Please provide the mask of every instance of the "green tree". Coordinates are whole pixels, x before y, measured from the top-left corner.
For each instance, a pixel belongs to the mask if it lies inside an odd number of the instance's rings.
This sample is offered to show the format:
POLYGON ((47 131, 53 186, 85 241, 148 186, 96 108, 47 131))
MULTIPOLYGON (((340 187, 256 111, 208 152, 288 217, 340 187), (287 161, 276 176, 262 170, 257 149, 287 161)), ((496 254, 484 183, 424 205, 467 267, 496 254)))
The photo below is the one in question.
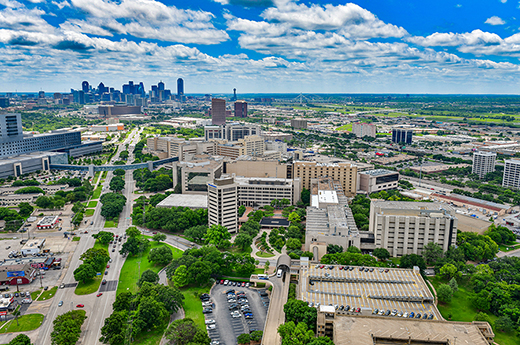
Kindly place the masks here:
POLYGON ((433 242, 429 242, 428 244, 423 247, 422 255, 425 260, 427 264, 433 264, 443 257, 443 251, 441 246, 433 242))
POLYGON ((447 303, 450 302, 453 296, 453 291, 451 287, 449 285, 445 284, 441 284, 437 289, 437 296, 439 301, 443 303, 447 303))
POLYGON ((66 313, 57 316, 53 322, 53 330, 51 334, 51 341, 52 345, 72 345, 76 344, 78 340, 81 333, 81 327, 83 323, 86 318, 86 314, 84 310, 73 310, 66 313))
POLYGON ((144 238, 136 237, 129 237, 125 243, 123 243, 122 248, 120 251, 120 254, 130 253, 128 254, 132 255, 136 255, 145 251, 148 247, 150 243, 148 239, 144 238))
POLYGON ((20 334, 18 335, 7 344, 10 345, 31 345, 31 341, 30 339, 27 335, 23 334, 20 334))
POLYGON ((208 262, 204 261, 197 261, 191 265, 188 269, 188 275, 190 284, 195 284, 204 285, 208 283, 212 273, 212 267, 208 262))
POLYGON ((237 338, 237 343, 241 345, 243 344, 245 345, 245 344, 249 345, 251 340, 250 337, 251 336, 247 333, 242 333, 244 334, 240 334, 237 338))
POLYGON ((114 303, 113 304, 113 310, 116 311, 121 311, 130 310, 131 304, 133 298, 133 294, 128 291, 124 291, 116 295, 116 298, 114 303))
POLYGON ((114 193, 107 193, 100 196, 100 201, 102 204, 101 211, 101 215, 105 218, 114 218, 119 216, 123 209, 126 204, 126 197, 120 194, 114 193))
POLYGON ((159 242, 164 241, 167 237, 166 235, 161 233, 157 233, 152 236, 153 241, 159 242))
POLYGON ((295 238, 291 238, 287 240, 286 245, 288 249, 295 250, 301 250, 302 244, 300 240, 295 238))
POLYGON ((312 307, 309 307, 307 303, 303 301, 294 299, 290 299, 284 306, 284 310, 286 317, 286 321, 292 321, 296 323, 305 323, 309 329, 314 330, 316 329, 317 309, 312 307))
POLYGON ((490 299, 489 292, 485 290, 483 290, 471 297, 471 302, 472 304, 477 310, 482 311, 489 311, 490 309, 490 299))
POLYGON ((449 279, 450 279, 459 275, 460 273, 455 265, 451 264, 448 263, 448 264, 443 265, 440 270, 440 273, 444 278, 449 279))
POLYGON ((122 178, 121 176, 114 176, 111 180, 109 186, 110 190, 111 190, 115 192, 119 192, 123 190, 125 186, 125 182, 122 178))
POLYGON ((169 315, 163 304, 157 301, 151 296, 143 296, 140 300, 139 304, 133 324, 133 331, 134 335, 139 333, 143 330, 160 328, 166 322, 169 315))
POLYGON ((503 315, 498 318, 495 322, 495 328, 503 332, 510 332, 514 329, 514 325, 513 322, 509 316, 505 315, 503 315))
POLYGON ((96 272, 92 266, 93 265, 86 263, 84 263, 74 270, 74 277, 76 281, 80 281, 84 283, 88 280, 92 279, 96 276, 96 272))
POLYGON ((34 209, 34 207, 28 203, 27 202, 23 202, 18 205, 19 209, 19 212, 20 216, 25 217, 29 217, 32 213, 34 209))
POLYGON ((54 208, 54 205, 53 198, 52 198, 45 196, 40 196, 36 199, 35 204, 40 208, 45 209, 49 209, 54 208))
POLYGON ((137 237, 141 235, 141 232, 135 227, 129 227, 125 232, 126 235, 130 237, 137 237))
POLYGON ((110 243, 114 238, 114 234, 111 232, 104 231, 100 231, 96 234, 93 234, 92 237, 93 237, 101 244, 106 245, 110 243))
POLYGON ((264 265, 264 273, 267 274, 268 274, 270 263, 269 259, 268 261, 267 259, 264 265))
POLYGON ((242 232, 241 232, 235 237, 234 244, 236 245, 242 249, 244 251, 251 247, 252 241, 253 243, 253 238, 246 233, 242 232))
POLYGON ((256 331, 251 332, 250 337, 251 341, 259 341, 261 340, 263 335, 263 331, 258 330, 256 331))
POLYGON ((379 259, 385 261, 390 258, 390 254, 388 250, 385 248, 375 248, 373 252, 373 255, 379 259))
POLYGON ((168 328, 165 333, 165 337, 169 340, 169 344, 182 345, 209 345, 211 341, 207 334, 205 330, 202 330, 198 328, 192 319, 188 318, 183 318, 185 319, 176 320, 170 324, 168 328))
POLYGON ((159 302, 163 304, 166 310, 171 314, 177 312, 181 308, 184 299, 184 295, 180 292, 178 288, 159 284, 153 287, 155 291, 156 295, 155 299, 159 302))
POLYGON ((101 338, 98 340, 106 344, 115 345, 123 345, 125 340, 125 336, 127 331, 128 325, 128 314, 126 310, 121 311, 114 311, 109 317, 105 319, 103 327, 101 329, 101 338))
POLYGON ((304 205, 309 205, 310 203, 310 191, 308 189, 304 188, 303 188, 301 192, 301 200, 304 205))
POLYGON ((293 224, 300 223, 301 221, 301 219, 297 212, 291 212, 288 217, 288 221, 289 221, 293 224))
POLYGON ((148 282, 153 284, 157 284, 159 281, 159 277, 157 273, 149 269, 146 269, 142 274, 137 283, 137 284, 140 288, 144 282, 148 282))
POLYGON ((245 212, 246 211, 246 207, 244 205, 240 205, 238 209, 238 217, 242 217, 242 216, 245 212))
POLYGON ((170 248, 164 245, 159 247, 158 247, 151 250, 148 256, 148 260, 157 264, 164 266, 171 262, 173 258, 173 254, 170 248))
POLYGON ((215 245, 217 248, 221 249, 225 247, 229 243, 229 239, 231 239, 231 235, 225 227, 218 225, 213 224, 207 231, 206 236, 205 234, 206 243, 215 245))
POLYGON ((191 227, 184 231, 184 235, 188 237, 190 237, 195 241, 199 243, 201 243, 203 240, 207 232, 208 228, 206 225, 199 225, 197 226, 191 227))
POLYGON ((343 247, 339 245, 329 244, 327 247, 327 254, 332 254, 339 253, 343 252, 343 247))
POLYGON ((187 268, 184 264, 176 268, 174 275, 172 279, 175 286, 178 287, 183 287, 187 285, 188 283, 188 273, 187 268))
POLYGON ((402 256, 400 262, 400 267, 403 268, 413 268, 414 266, 418 266, 422 272, 426 269, 426 265, 425 260, 421 256, 414 254, 409 254, 402 256))
POLYGON ((361 252, 361 250, 355 246, 351 246, 347 249, 347 253, 355 253, 360 254, 361 252))
POLYGON ((83 212, 85 208, 84 204, 80 202, 76 202, 73 206, 72 208, 72 212, 76 213, 83 212))
POLYGON ((126 172, 124 172, 126 171, 120 168, 119 168, 115 170, 114 169, 113 174, 116 176, 121 176, 125 175, 126 172))
POLYGON ((282 345, 307 345, 315 339, 313 331, 308 329, 307 324, 303 322, 296 324, 292 321, 290 321, 283 324, 278 327, 278 332, 282 339, 282 345))
POLYGON ((42 193, 40 194, 45 194, 45 193, 41 188, 33 186, 29 186, 27 187, 21 188, 15 191, 14 194, 37 194, 42 193))
POLYGON ((448 284, 452 289, 453 292, 457 292, 458 290, 458 285, 457 281, 455 277, 451 278, 451 279, 448 284))

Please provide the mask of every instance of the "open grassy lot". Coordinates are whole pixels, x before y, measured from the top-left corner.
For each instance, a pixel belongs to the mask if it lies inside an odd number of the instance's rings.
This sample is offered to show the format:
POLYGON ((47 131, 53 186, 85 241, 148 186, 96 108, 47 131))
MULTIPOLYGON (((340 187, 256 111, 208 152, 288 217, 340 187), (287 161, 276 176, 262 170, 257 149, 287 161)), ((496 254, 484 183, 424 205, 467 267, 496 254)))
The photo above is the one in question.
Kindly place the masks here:
POLYGON ((88 281, 85 283, 81 282, 80 281, 76 287, 75 292, 76 295, 85 295, 90 294, 96 292, 99 288, 103 275, 99 275, 101 276, 96 276, 95 278, 88 281))
MULTIPOLYGON (((452 302, 444 304, 439 303, 438 308, 444 318, 453 321, 457 321, 472 322, 477 314, 478 312, 473 306, 469 297, 468 292, 472 291, 467 278, 463 277, 459 282, 459 290, 453 294, 452 302)), ((516 337, 515 332, 507 333, 497 331, 493 324, 492 326, 496 336, 495 337, 495 342, 501 345, 514 345, 520 343, 520 338, 516 337)), ((428 278, 436 289, 440 284, 447 283, 447 281, 436 276, 428 278)), ((498 318, 489 312, 488 314, 493 323, 498 318)))
MULTIPOLYGON (((121 270, 117 290, 117 294, 118 294, 124 291, 130 291, 135 294, 138 290, 137 283, 141 273, 148 269, 158 272, 164 267, 152 264, 154 263, 149 262, 147 257, 151 249, 164 245, 168 246, 172 251, 174 260, 182 255, 182 251, 171 246, 163 243, 151 242, 151 243, 148 249, 140 255, 127 257, 121 270)), ((149 238, 151 237, 147 236, 145 237, 149 238)))
POLYGON ((337 131, 352 131, 352 124, 347 124, 336 128, 337 131))
POLYGON ((274 254, 273 254, 259 251, 255 253, 256 256, 264 258, 269 258, 274 256, 274 254))
POLYGON ((202 312, 202 303, 199 297, 202 293, 209 293, 210 287, 191 287, 189 288, 184 288, 180 289, 183 294, 185 298, 183 307, 185 312, 185 317, 193 319, 196 325, 201 329, 205 329, 204 316, 202 312))
POLYGON ((99 201, 91 201, 88 203, 88 207, 91 208, 95 208, 97 206, 98 202, 99 201))
POLYGON ((73 241, 80 241, 80 237, 76 236, 74 236, 72 240, 73 241))
POLYGON ((118 225, 118 219, 116 220, 109 220, 105 221, 104 228, 116 228, 118 225))
POLYGON ((57 286, 54 287, 45 291, 41 294, 37 300, 40 301, 47 300, 51 298, 55 295, 58 288, 57 286))
POLYGON ((163 335, 168 325, 169 318, 163 323, 163 327, 158 328, 150 331, 151 332, 142 332, 136 336, 135 340, 131 343, 133 344, 142 345, 159 345, 163 335))
POLYGON ((21 332, 25 332, 33 330, 39 328, 42 322, 43 322, 44 316, 43 314, 28 314, 18 317, 18 326, 16 321, 12 320, 8 325, 0 329, 0 333, 21 332))
POLYGON ((99 199, 100 196, 102 191, 102 187, 100 186, 98 186, 94 191, 92 197, 92 199, 99 199))
POLYGON ((85 212, 85 217, 90 217, 94 215, 95 210, 93 209, 86 209, 85 212))
POLYGON ((40 288, 36 291, 31 292, 31 298, 33 301, 37 299, 37 298, 40 294, 42 290, 42 288, 40 288))
POLYGON ((507 245, 509 246, 504 245, 500 244, 502 245, 499 245, 499 250, 503 252, 506 252, 514 250, 520 248, 520 245, 507 245))

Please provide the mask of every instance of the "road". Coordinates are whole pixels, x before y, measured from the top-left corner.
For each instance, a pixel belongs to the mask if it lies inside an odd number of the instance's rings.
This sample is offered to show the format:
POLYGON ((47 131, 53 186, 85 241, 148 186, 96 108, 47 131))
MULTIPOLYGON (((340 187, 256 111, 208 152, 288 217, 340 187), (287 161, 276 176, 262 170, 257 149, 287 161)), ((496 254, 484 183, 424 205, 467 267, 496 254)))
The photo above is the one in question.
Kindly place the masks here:
MULTIPOLYGON (((110 283, 105 286, 110 286, 112 291, 105 291, 101 297, 96 297, 97 292, 89 295, 78 296, 74 293, 75 289, 73 286, 62 289, 58 289, 56 295, 51 299, 49 307, 47 301, 44 306, 39 302, 35 302, 34 308, 45 315, 44 322, 37 330, 26 333, 35 344, 50 345, 51 341, 50 335, 53 328, 52 321, 59 315, 74 309, 77 304, 84 304, 87 314, 87 318, 82 328, 82 333, 78 344, 87 344, 92 345, 99 344, 100 332, 105 320, 112 312, 112 305, 115 300, 117 283, 124 259, 118 252, 120 248, 116 248, 114 253, 110 247, 111 262, 109 272, 104 278, 110 283), (58 307, 59 301, 63 301, 63 307, 58 307)), ((57 286, 62 283, 74 285, 75 281, 73 271, 81 264, 80 255, 93 246, 95 241, 91 234, 104 229, 105 219, 100 215, 101 203, 97 204, 93 217, 88 219, 94 223, 87 226, 85 230, 89 231, 89 235, 82 236, 75 251, 72 256, 67 269, 61 280, 57 281, 57 286)), ((132 171, 127 171, 125 177, 125 188, 123 192, 127 199, 127 203, 122 212, 118 228, 109 229, 116 234, 123 235, 125 230, 131 225, 130 217, 135 187, 132 171)), ((125 149, 126 142, 135 145, 140 138, 135 129, 120 146, 112 161, 118 160, 119 152, 125 149)), ((17 334, 0 334, 0 343, 8 343, 17 334)), ((108 191, 108 187, 113 173, 109 172, 103 184, 104 191, 108 191)), ((129 162, 134 158, 130 153, 129 162)), ((41 234, 46 237, 51 234, 41 234)), ((61 232, 56 234, 62 236, 61 232)))
POLYGON ((285 283, 282 278, 276 278, 275 275, 268 277, 273 287, 267 316, 262 341, 262 345, 277 345, 281 344, 281 338, 277 331, 279 326, 285 322, 285 315, 283 308, 288 299, 288 295, 290 282, 290 273, 286 272, 285 283))

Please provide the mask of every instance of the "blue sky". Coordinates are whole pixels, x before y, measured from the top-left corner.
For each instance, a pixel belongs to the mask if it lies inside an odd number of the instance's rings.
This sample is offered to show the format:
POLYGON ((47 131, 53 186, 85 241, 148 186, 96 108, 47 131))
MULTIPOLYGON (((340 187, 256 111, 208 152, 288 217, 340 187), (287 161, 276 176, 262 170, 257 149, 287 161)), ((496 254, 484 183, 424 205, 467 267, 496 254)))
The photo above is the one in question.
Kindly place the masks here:
POLYGON ((97 0, 0 0, 0 92, 15 91, 66 91, 79 87, 84 79, 96 86, 99 82, 118 89, 129 80, 144 82, 147 89, 161 80, 173 89, 177 78, 184 77, 186 93, 228 93, 236 86, 239 93, 461 93, 518 94, 520 78, 520 2, 510 0, 370 0, 347 2, 337 1, 255 0, 125 0, 119 1, 97 0))

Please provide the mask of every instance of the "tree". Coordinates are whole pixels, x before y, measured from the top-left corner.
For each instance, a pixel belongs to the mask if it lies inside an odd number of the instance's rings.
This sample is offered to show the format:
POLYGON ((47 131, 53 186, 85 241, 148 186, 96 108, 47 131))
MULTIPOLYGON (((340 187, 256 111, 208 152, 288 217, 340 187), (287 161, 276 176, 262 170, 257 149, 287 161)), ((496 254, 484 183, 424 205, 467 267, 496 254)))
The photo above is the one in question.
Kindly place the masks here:
POLYGON ((268 261, 267 259, 264 265, 264 273, 267 274, 268 274, 270 263, 269 259, 268 261))
POLYGON ((81 202, 76 202, 73 206, 72 208, 72 212, 77 213, 83 212, 85 208, 84 204, 81 202))
POLYGON ((339 253, 343 252, 343 247, 339 245, 329 244, 327 247, 327 254, 332 254, 339 253))
POLYGON ((86 314, 84 310, 73 310, 66 313, 57 316, 53 322, 54 327, 51 336, 51 341, 52 345, 72 345, 76 344, 78 340, 81 333, 81 327, 83 323, 86 318, 86 314))
POLYGON ((244 334, 240 334, 237 338, 237 343, 241 345, 244 344, 245 344, 249 345, 251 340, 250 337, 251 336, 247 333, 242 333, 244 334))
POLYGON ((148 247, 150 243, 148 239, 144 238, 134 237, 129 237, 125 243, 123 243, 122 248, 120 251, 120 254, 130 253, 128 254, 132 255, 136 255, 145 251, 148 247))
POLYGON ((93 234, 92 237, 93 237, 101 244, 106 245, 110 243, 114 238, 114 234, 111 232, 103 231, 99 231, 99 233, 97 234, 93 234))
POLYGON ((190 237, 195 241, 201 243, 203 240, 207 232, 208 228, 206 225, 199 225, 190 228, 184 231, 184 235, 188 237, 190 237))
POLYGON ((45 209, 49 209, 54 208, 54 203, 52 198, 45 196, 40 196, 36 199, 35 204, 40 208, 45 209))
POLYGON ((284 306, 284 310, 286 317, 286 321, 293 321, 296 323, 305 323, 309 329, 314 330, 316 327, 317 313, 317 309, 312 307, 308 306, 307 302, 302 301, 294 299, 290 299, 284 306))
POLYGON ((111 180, 109 186, 110 190, 114 191, 115 192, 119 192, 123 190, 125 186, 125 181, 119 176, 114 176, 111 180))
POLYGON ((81 254, 80 259, 85 263, 92 265, 93 269, 99 271, 103 270, 106 264, 110 260, 110 256, 106 249, 102 248, 89 248, 87 251, 81 254))
POLYGON ((490 301, 489 292, 485 290, 482 290, 471 298, 472 305, 478 310, 483 311, 489 311, 490 307, 490 301))
POLYGON ((212 268, 207 261, 197 261, 191 265, 188 269, 188 274, 190 284, 197 284, 204 285, 208 283, 212 273, 212 268))
POLYGON ((74 277, 76 281, 80 281, 84 283, 88 280, 92 279, 96 276, 96 272, 92 266, 92 265, 87 263, 83 263, 75 270, 74 271, 74 277))
POLYGON ((288 217, 288 221, 289 221, 294 224, 296 223, 300 223, 301 221, 301 219, 297 212, 291 212, 288 217))
POLYGON ((426 264, 424 260, 421 256, 414 254, 409 254, 402 256, 400 262, 400 267, 403 268, 414 268, 412 267, 417 266, 420 268, 421 272, 425 270, 426 268, 426 264))
POLYGON ((161 233, 157 233, 152 236, 153 241, 159 242, 164 241, 167 237, 166 235, 161 233))
POLYGON ((291 238, 287 240, 286 245, 288 249, 295 250, 301 250, 302 244, 300 240, 295 238, 291 238))
POLYGON ((178 288, 174 287, 167 286, 165 285, 159 284, 152 287, 155 289, 156 296, 155 299, 159 302, 163 304, 166 310, 171 314, 177 312, 181 308, 184 299, 184 295, 180 292, 178 288))
POLYGON ((164 323, 169 315, 163 304, 157 301, 151 296, 143 296, 140 300, 139 304, 133 324, 133 334, 135 335, 139 333, 143 330, 160 328, 164 323))
POLYGON ((447 279, 450 279, 461 274, 458 270, 456 266, 448 263, 448 264, 443 265, 440 270, 440 274, 447 279))
POLYGON ((296 324, 292 321, 290 321, 283 324, 278 327, 278 332, 282 339, 282 345, 306 345, 314 340, 314 333, 312 330, 308 330, 307 324, 303 322, 296 324))
POLYGON ((229 239, 231 239, 231 235, 226 228, 220 225, 213 224, 207 231, 205 238, 206 239, 206 243, 215 245, 217 248, 221 249, 226 246, 226 242, 229 243, 229 239))
POLYGON ((125 175, 126 172, 124 172, 126 171, 120 168, 119 168, 115 170, 114 169, 113 174, 116 176, 121 176, 125 175))
POLYGON ((448 284, 452 289, 453 292, 457 292, 458 290, 458 285, 457 281, 454 276, 449 282, 448 284))
POLYGON ((128 314, 126 310, 122 311, 114 311, 109 317, 105 319, 103 327, 101 329, 101 338, 98 340, 106 344, 115 345, 123 345, 125 340, 125 336, 128 326, 128 314))
POLYGON ((164 245, 159 247, 158 247, 151 250, 148 256, 148 260, 157 264, 164 266, 171 262, 173 258, 173 254, 170 248, 164 245))
POLYGON ((146 269, 142 274, 137 283, 137 284, 140 288, 144 282, 148 282, 153 284, 157 284, 159 282, 159 278, 158 274, 153 271, 149 269, 146 269))
POLYGON ((38 193, 44 194, 44 191, 39 187, 33 186, 29 186, 27 187, 21 188, 15 191, 14 194, 40 194, 38 193))
POLYGON ((173 282, 176 287, 183 287, 187 285, 188 283, 188 273, 186 265, 182 265, 176 268, 173 278, 172 276, 172 280, 173 282))
POLYGON ((74 225, 78 226, 82 222, 84 218, 84 214, 82 213, 78 213, 76 214, 75 214, 71 221, 74 225))
POLYGON ((429 242, 428 244, 423 247, 422 255, 425 260, 427 264, 433 264, 443 257, 443 251, 441 246, 433 242, 429 242))
POLYGON ((304 205, 309 205, 310 203, 310 190, 303 188, 301 192, 301 200, 304 205))
POLYGON ((32 213, 34 209, 34 207, 28 203, 27 202, 23 202, 18 205, 19 209, 19 212, 20 216, 25 217, 29 217, 32 213))
POLYGON ((440 302, 445 303, 446 303, 450 302, 453 296, 453 291, 451 287, 449 285, 445 284, 441 284, 437 289, 437 296, 440 302))
POLYGON ((376 257, 380 260, 386 261, 386 260, 390 258, 390 254, 388 250, 385 248, 376 248, 375 250, 374 248, 373 255, 376 257))
POLYGON ((20 334, 17 336, 8 343, 8 345, 31 345, 31 341, 29 337, 27 335, 23 334, 20 334))
POLYGON ((505 315, 504 316, 500 316, 495 322, 495 328, 504 332, 511 332, 514 328, 514 326, 513 322, 509 316, 505 315))
POLYGON ((128 291, 124 291, 116 295, 116 298, 114 303, 113 304, 113 310, 115 311, 119 311, 130 310, 131 303, 133 298, 133 294, 128 291))
POLYGON ((258 330, 250 333, 250 337, 251 341, 259 341, 261 340, 263 335, 263 331, 258 330))
POLYGON ((120 194, 114 193, 105 193, 100 198, 100 202, 103 204, 101 208, 101 215, 105 218, 114 218, 119 216, 123 209, 126 204, 126 197, 120 194))
POLYGON ((176 345, 209 345, 211 341, 207 334, 205 330, 202 330, 198 328, 192 319, 188 318, 183 318, 185 319, 176 320, 170 324, 168 328, 165 333, 165 337, 169 340, 169 344, 176 345))
POLYGON ((360 254, 361 252, 362 251, 358 248, 354 246, 350 246, 347 250, 348 253, 356 253, 360 254))
POLYGON ((246 211, 246 207, 244 205, 240 205, 238 209, 238 217, 242 217, 242 216, 245 212, 246 211))
POLYGON ((141 232, 135 227, 129 227, 125 232, 126 235, 130 237, 137 237, 141 235, 141 232))
POLYGON ((236 245, 242 249, 244 251, 248 249, 251 245, 253 241, 253 238, 246 233, 242 232, 241 232, 235 237, 234 244, 236 245))

